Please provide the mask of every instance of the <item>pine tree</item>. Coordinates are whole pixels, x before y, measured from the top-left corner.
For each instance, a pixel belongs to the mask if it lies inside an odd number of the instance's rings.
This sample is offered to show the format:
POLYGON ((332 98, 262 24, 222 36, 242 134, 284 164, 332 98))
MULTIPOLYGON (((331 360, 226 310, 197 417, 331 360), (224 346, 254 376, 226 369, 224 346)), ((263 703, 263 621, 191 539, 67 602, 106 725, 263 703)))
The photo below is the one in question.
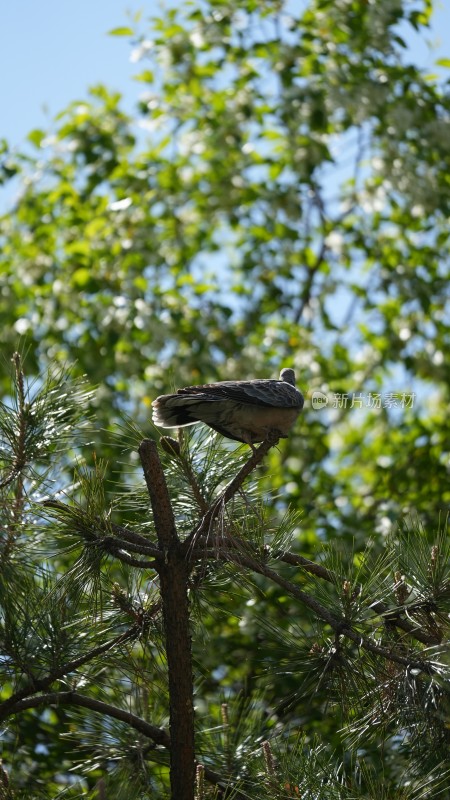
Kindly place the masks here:
POLYGON ((337 546, 324 548, 313 560, 301 556, 301 517, 286 510, 282 490, 268 504, 264 487, 264 457, 275 443, 265 442, 253 453, 206 431, 156 441, 145 437, 128 421, 117 433, 116 452, 130 464, 127 486, 107 485, 105 464, 90 454, 89 436, 95 422, 84 417, 91 390, 61 368, 43 378, 26 380, 21 355, 14 354, 11 397, 2 404, 0 417, 1 495, 0 668, 2 677, 0 712, 4 727, 0 798, 169 798, 173 800, 317 798, 394 798, 400 800, 448 796, 450 719, 448 628, 450 590, 449 543, 443 522, 434 534, 413 521, 401 523, 382 548, 373 541, 364 551, 344 552, 337 546), (258 599, 263 595, 274 616, 258 616, 258 599))

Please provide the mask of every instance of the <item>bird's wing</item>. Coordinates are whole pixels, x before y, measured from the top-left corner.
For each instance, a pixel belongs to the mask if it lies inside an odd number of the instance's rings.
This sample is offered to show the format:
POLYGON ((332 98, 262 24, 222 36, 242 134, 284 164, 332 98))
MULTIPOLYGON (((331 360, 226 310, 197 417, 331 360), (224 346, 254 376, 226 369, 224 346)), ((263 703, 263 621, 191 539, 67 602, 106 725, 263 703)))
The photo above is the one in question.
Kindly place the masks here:
POLYGON ((284 408, 303 408, 303 396, 295 387, 285 381, 269 380, 255 380, 253 381, 227 381, 218 383, 187 387, 178 390, 176 395, 198 399, 207 402, 230 400, 244 404, 284 408))

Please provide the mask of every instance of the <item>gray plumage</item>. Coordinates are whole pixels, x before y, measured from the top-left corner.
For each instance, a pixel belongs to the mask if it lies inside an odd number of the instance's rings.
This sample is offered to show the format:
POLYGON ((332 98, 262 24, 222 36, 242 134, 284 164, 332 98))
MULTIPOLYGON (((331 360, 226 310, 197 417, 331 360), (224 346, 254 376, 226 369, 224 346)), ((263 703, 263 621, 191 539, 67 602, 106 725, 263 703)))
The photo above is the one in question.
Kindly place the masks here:
POLYGON ((186 387, 178 390, 176 394, 162 395, 153 402, 153 422, 159 427, 181 427, 202 422, 228 438, 252 445, 274 434, 286 438, 304 404, 303 394, 295 387, 295 372, 291 369, 282 369, 279 380, 226 381, 210 384, 186 387))

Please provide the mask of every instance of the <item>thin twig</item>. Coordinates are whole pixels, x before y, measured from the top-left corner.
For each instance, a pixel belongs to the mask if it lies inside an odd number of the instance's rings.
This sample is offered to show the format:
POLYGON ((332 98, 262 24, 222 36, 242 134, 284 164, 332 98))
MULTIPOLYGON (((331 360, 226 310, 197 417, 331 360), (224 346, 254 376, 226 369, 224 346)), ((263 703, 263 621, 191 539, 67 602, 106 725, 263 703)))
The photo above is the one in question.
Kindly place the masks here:
POLYGON ((304 312, 307 306, 310 304, 315 277, 323 262, 328 248, 326 242, 326 237, 323 236, 320 248, 313 264, 308 269, 307 277, 301 295, 299 305, 293 317, 293 325, 299 325, 304 312))
MULTIPOLYGON (((382 618, 386 624, 391 624, 403 631, 424 645, 433 646, 441 643, 441 638, 432 634, 425 632, 419 625, 402 618, 406 610, 401 608, 396 609, 381 601, 377 601, 369 604, 369 608, 382 618)), ((307 572, 335 585, 344 580, 322 565, 316 563, 297 554, 286 551, 278 557, 281 562, 300 567, 307 572)), ((204 535, 195 539, 195 547, 191 549, 190 554, 191 560, 198 559, 214 558, 217 554, 214 545, 209 536, 204 535)), ((236 555, 242 552, 248 554, 249 549, 245 541, 241 541, 238 537, 227 536, 221 538, 219 547, 223 550, 227 548, 236 555)))
POLYGON ((336 579, 334 573, 325 567, 297 554, 292 553, 289 551, 285 551, 279 556, 279 560, 290 565, 299 566, 309 573, 320 577, 329 582, 334 583, 336 579))
POLYGON ((198 537, 209 534, 214 521, 224 507, 234 495, 238 492, 246 478, 262 460, 269 450, 278 443, 279 437, 273 437, 266 440, 253 452, 251 457, 243 466, 237 474, 202 518, 199 524, 183 543, 183 549, 186 555, 195 543, 198 537))

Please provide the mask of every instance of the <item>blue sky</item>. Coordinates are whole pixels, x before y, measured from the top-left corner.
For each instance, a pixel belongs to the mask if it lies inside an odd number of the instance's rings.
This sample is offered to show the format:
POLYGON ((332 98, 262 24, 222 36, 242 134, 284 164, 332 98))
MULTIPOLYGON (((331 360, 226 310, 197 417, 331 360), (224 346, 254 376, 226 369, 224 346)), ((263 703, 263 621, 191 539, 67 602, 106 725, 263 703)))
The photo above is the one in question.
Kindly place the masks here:
POLYGON ((2 111, 0 122, 0 138, 4 137, 13 145, 19 145, 33 127, 46 127, 52 117, 72 101, 85 98, 88 85, 103 83, 122 92, 127 100, 127 107, 131 108, 140 90, 139 84, 131 80, 134 65, 129 62, 130 46, 128 38, 107 36, 108 30, 128 23, 127 8, 132 12, 142 9, 144 18, 152 15, 158 9, 155 2, 142 3, 123 0, 11 0, 2 4, 0 35, 0 107, 2 111))
MULTIPOLYGON (((132 109, 141 89, 140 85, 131 79, 135 66, 129 62, 130 46, 126 37, 111 37, 106 34, 112 28, 128 24, 127 10, 131 13, 141 10, 144 19, 154 15, 163 4, 152 0, 145 3, 130 0, 32 0, 11 0, 2 4, 0 35, 0 107, 2 111, 0 122, 0 138, 5 137, 12 146, 20 146, 31 129, 50 126, 51 118, 72 101, 85 98, 88 86, 101 82, 123 93, 125 110, 132 109)), ((450 0, 441 0, 434 16, 432 31, 420 37, 407 33, 411 60, 424 66, 431 72, 435 72, 434 61, 438 58, 450 57, 450 0), (429 49, 427 41, 437 46, 435 52, 429 49)))

